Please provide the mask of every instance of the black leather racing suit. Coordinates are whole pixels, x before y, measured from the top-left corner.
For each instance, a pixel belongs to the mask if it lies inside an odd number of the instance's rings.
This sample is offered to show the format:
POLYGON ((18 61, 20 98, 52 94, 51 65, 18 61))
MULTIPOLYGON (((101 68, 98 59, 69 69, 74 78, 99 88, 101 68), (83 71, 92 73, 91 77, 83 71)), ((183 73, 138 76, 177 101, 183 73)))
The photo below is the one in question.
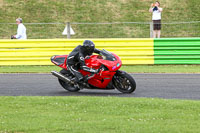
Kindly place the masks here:
MULTIPOLYGON (((77 64, 80 63, 80 68, 86 71, 90 72, 94 72, 97 70, 87 67, 85 64, 85 57, 88 56, 92 55, 92 53, 88 53, 83 46, 79 45, 68 55, 67 60, 67 67, 76 78, 76 80, 77 82, 83 79, 83 76, 78 70, 77 64)), ((94 54, 95 53, 99 54, 100 52, 101 51, 95 48, 94 50, 94 54)))

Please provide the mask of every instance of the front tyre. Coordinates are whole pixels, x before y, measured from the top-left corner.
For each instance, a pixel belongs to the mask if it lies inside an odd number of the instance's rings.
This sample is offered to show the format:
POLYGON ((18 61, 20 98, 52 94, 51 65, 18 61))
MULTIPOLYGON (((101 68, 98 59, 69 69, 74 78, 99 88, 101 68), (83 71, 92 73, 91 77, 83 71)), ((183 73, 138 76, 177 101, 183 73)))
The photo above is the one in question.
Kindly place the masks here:
POLYGON ((114 75, 113 80, 114 87, 119 91, 123 93, 131 93, 135 91, 136 89, 136 83, 132 76, 129 74, 123 71, 116 71, 118 72, 114 75))

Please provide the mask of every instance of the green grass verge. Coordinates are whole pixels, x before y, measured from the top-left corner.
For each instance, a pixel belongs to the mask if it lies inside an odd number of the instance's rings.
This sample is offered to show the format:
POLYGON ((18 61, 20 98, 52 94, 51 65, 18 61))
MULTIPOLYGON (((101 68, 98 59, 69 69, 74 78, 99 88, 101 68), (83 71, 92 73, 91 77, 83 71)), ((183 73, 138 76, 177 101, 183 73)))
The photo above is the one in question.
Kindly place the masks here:
MULTIPOLYGON (((134 65, 132 66, 122 66, 121 69, 127 72, 134 73, 200 73, 200 65, 134 65)), ((0 66, 0 73, 49 73, 53 70, 54 70, 58 71, 62 69, 56 66, 0 66)))
MULTIPOLYGON (((114 0, 110 1, 106 0, 85 0, 87 1, 79 0, 74 1, 64 0, 16 0, 18 1, 10 0, 0 0, 0 16, 4 19, 0 19, 0 23, 15 23, 15 19, 18 17, 22 17, 25 23, 40 23, 63 22, 61 23, 70 22, 147 22, 151 21, 152 14, 148 11, 151 3, 156 1, 148 0, 114 0)), ((72 27, 75 31, 77 33, 71 37, 74 38, 126 38, 145 37, 149 38, 149 25, 139 24, 134 24, 92 25, 83 25, 73 24, 72 27)), ((199 0, 161 0, 161 7, 163 7, 162 22, 193 21, 198 21, 200 17, 200 7, 199 0)), ((66 36, 62 36, 61 34, 64 29, 65 24, 58 25, 25 25, 27 29, 27 34, 29 39, 60 38, 66 38, 66 36)), ((199 27, 199 23, 195 24, 180 24, 162 25, 162 37, 195 37, 200 36, 199 27)), ((0 24, 0 37, 6 39, 10 38, 10 35, 15 34, 16 32, 17 25, 5 24, 0 24)))
POLYGON ((184 133, 194 133, 200 131, 200 111, 199 113, 200 101, 174 100, 155 99, 139 98, 127 98, 105 97, 0 97, 0 132, 43 132, 41 133, 50 132, 63 132, 90 133, 105 132, 112 133, 121 132, 128 132, 132 133, 135 132, 148 133, 152 132, 156 133, 160 132, 165 133, 179 132, 184 133))

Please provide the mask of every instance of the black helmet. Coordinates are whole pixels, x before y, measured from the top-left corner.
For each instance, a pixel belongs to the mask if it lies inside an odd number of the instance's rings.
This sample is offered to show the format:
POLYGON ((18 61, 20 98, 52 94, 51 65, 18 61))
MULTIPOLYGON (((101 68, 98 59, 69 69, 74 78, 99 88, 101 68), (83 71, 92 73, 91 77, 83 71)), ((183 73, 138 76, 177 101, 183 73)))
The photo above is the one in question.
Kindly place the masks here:
POLYGON ((86 52, 90 55, 94 52, 95 46, 95 44, 91 41, 89 40, 85 40, 83 43, 83 47, 84 47, 86 51, 84 52, 86 52))

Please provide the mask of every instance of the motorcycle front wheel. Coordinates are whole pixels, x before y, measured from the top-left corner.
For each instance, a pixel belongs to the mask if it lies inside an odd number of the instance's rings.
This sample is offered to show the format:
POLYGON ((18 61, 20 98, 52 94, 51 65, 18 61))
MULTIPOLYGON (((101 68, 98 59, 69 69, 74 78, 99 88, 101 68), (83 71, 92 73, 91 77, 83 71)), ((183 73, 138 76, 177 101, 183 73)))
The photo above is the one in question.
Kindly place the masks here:
POLYGON ((116 71, 118 72, 114 75, 113 80, 114 87, 119 91, 123 93, 131 93, 135 91, 136 89, 136 83, 133 77, 129 74, 125 72, 121 71, 116 71))

